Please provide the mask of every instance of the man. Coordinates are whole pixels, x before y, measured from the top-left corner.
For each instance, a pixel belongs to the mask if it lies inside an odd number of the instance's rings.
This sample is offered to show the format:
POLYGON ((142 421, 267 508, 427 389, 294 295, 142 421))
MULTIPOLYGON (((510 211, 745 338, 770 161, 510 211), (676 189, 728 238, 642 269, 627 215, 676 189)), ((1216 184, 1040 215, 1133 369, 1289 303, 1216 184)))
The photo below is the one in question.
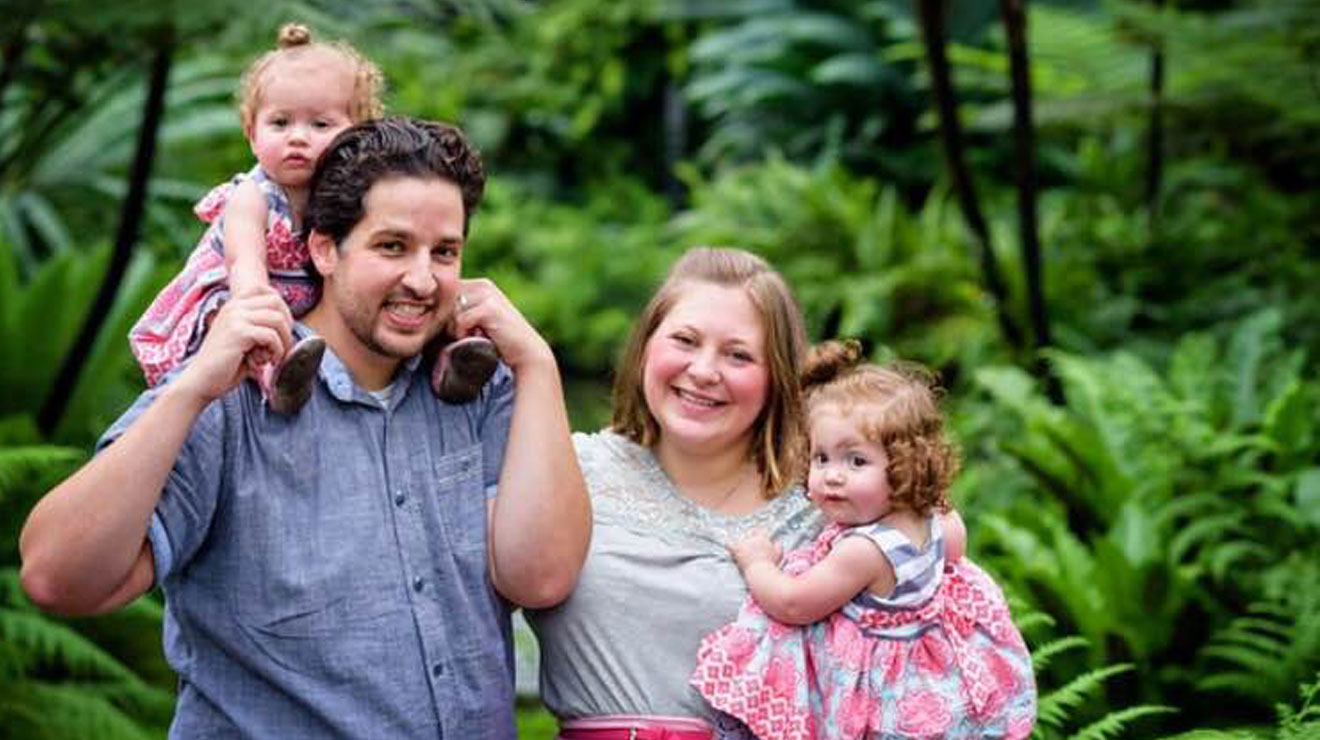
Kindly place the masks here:
POLYGON ((313 263, 324 282, 320 302, 297 327, 275 291, 259 290, 234 298, 220 311, 199 351, 169 384, 145 394, 106 435, 104 451, 37 503, 21 535, 22 584, 35 602, 51 611, 88 614, 117 609, 158 583, 166 594, 165 650, 181 681, 171 737, 513 738, 511 647, 507 605, 548 606, 568 596, 585 555, 590 529, 589 506, 570 439, 557 367, 550 348, 491 281, 459 279, 468 219, 480 199, 485 178, 477 155, 454 128, 404 119, 363 123, 343 133, 327 151, 313 181, 306 219, 313 263), (451 406, 435 400, 418 357, 425 343, 447 325, 456 337, 480 332, 494 342, 505 363, 474 402, 451 406), (245 356, 260 349, 278 357, 309 330, 324 338, 328 347, 311 400, 295 417, 269 412, 254 384, 243 383, 245 356))

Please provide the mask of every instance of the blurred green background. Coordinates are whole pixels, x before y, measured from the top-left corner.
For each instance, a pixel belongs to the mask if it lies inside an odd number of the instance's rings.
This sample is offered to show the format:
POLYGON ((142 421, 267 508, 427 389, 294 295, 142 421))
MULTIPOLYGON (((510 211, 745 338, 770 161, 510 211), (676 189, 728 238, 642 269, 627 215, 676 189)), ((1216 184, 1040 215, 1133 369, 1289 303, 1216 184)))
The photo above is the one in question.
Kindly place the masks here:
MULTIPOLYGON (((480 146, 493 176, 488 199, 474 223, 466 271, 495 278, 554 345, 566 377, 575 429, 597 429, 605 419, 610 366, 632 319, 670 261, 688 244, 743 245, 771 259, 798 292, 814 338, 857 336, 877 359, 897 355, 938 368, 966 465, 954 495, 969 525, 971 554, 1003 584, 1034 653, 1041 699, 1037 737, 1299 738, 1320 736, 1320 395, 1316 375, 1320 320, 1320 5, 1312 0, 710 0, 342 0, 190 3, 4 0, 0 13, 0 738, 162 738, 172 710, 172 675, 159 654, 161 610, 156 594, 111 617, 66 621, 37 612, 18 589, 17 530, 37 497, 85 460, 93 440, 143 386, 124 339, 127 329, 202 233, 189 208, 210 186, 251 165, 232 98, 239 73, 289 19, 309 24, 321 38, 347 38, 385 69, 390 111, 458 122, 480 146)), ((529 695, 519 704, 523 738, 552 738, 553 721, 529 695)))

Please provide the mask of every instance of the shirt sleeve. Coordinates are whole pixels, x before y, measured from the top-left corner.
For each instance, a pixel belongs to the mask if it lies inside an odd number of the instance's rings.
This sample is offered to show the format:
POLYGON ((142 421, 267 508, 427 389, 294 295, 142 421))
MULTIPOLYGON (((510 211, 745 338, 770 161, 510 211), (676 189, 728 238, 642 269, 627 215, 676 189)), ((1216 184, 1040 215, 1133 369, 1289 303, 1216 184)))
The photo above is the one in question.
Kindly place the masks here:
POLYGON ((488 501, 496 496, 511 424, 515 395, 515 383, 513 373, 501 362, 486 389, 488 395, 480 430, 483 464, 483 483, 488 501))
MULTIPOLYGON (((204 541, 217 508, 225 458, 223 401, 218 400, 207 406, 197 418, 168 476, 160 498, 155 508, 147 535, 152 546, 156 585, 160 584, 187 564, 204 541)), ((135 402, 103 435, 95 447, 98 454, 125 433, 155 399, 163 385, 143 393, 135 402)))

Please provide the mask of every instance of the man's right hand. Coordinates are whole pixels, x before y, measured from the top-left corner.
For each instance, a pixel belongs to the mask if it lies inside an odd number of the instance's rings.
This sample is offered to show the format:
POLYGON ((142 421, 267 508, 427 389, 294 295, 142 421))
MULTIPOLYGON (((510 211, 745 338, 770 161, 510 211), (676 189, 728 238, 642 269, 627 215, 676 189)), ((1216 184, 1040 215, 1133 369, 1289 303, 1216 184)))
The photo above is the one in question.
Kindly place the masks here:
POLYGON ((216 315, 197 354, 190 360, 174 383, 175 389, 193 393, 208 402, 222 396, 237 385, 248 374, 246 361, 253 353, 282 358, 293 343, 292 332, 293 320, 290 310, 277 291, 268 286, 254 286, 227 302, 216 315))

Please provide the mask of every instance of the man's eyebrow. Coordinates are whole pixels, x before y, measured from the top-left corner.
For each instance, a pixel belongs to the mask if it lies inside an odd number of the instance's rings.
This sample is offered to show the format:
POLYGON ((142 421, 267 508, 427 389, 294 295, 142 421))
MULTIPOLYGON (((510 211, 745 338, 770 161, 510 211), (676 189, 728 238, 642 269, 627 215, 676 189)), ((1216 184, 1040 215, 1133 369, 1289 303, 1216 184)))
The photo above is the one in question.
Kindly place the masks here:
POLYGON ((383 236, 404 239, 410 239, 412 236, 412 232, 404 228, 396 227, 381 227, 369 233, 370 238, 378 238, 383 236))

